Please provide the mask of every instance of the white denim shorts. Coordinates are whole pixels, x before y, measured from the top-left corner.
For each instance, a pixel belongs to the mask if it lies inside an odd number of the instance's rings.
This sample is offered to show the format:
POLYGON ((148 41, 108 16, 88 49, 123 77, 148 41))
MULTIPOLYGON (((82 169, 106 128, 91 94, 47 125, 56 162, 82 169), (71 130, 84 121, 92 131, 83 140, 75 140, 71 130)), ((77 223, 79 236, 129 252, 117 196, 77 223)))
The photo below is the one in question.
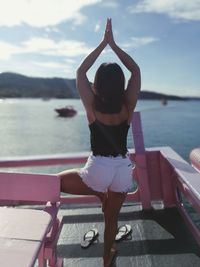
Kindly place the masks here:
POLYGON ((132 170, 134 166, 128 156, 124 157, 121 156, 113 157, 96 156, 90 155, 84 167, 80 169, 79 174, 85 184, 89 187, 96 191, 101 192, 113 191, 114 192, 128 192, 133 186, 133 170, 132 170))

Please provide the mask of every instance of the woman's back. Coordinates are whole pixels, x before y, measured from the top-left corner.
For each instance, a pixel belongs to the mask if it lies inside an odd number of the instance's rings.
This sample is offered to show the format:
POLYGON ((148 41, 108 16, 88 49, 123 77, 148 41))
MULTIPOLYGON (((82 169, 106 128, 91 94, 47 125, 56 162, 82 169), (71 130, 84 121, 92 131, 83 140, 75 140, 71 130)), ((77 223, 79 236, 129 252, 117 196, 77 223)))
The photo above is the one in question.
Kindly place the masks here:
POLYGON ((129 128, 129 119, 128 112, 127 108, 123 104, 121 111, 118 113, 111 114, 103 113, 95 111, 93 121, 89 124, 90 132, 90 136, 91 148, 93 155, 108 156, 113 156, 115 157, 120 155, 125 156, 127 152, 127 136, 129 128))
POLYGON ((90 120, 89 123, 90 125, 93 121, 97 120, 106 125, 118 125, 125 121, 128 123, 126 124, 130 124, 130 113, 128 109, 125 104, 123 105, 122 106, 121 111, 118 113, 113 113, 111 114, 107 113, 103 113, 96 110, 93 111, 93 115, 92 115, 90 120))

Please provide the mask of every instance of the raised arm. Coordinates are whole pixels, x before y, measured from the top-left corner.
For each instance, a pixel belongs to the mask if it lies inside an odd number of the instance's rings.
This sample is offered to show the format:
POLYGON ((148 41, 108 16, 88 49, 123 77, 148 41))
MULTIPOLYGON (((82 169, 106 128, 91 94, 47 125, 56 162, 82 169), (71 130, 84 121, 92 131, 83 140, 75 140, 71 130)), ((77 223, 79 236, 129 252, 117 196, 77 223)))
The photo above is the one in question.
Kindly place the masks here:
POLYGON ((125 94, 126 103, 131 111, 134 109, 137 101, 141 86, 141 82, 140 69, 136 62, 134 61, 132 57, 131 57, 116 44, 113 37, 111 18, 110 20, 109 18, 107 27, 108 35, 108 42, 110 46, 115 53, 128 70, 131 72, 131 76, 128 82, 128 83, 125 94))
MULTIPOLYGON (((106 29, 105 32, 103 39, 97 47, 86 57, 77 70, 76 83, 77 88, 82 101, 86 110, 89 119, 90 113, 91 115, 93 108, 92 110, 94 96, 92 91, 91 86, 86 74, 87 72, 94 63, 105 47, 106 47, 107 44, 106 29)), ((107 25, 106 28, 107 30, 107 25)))

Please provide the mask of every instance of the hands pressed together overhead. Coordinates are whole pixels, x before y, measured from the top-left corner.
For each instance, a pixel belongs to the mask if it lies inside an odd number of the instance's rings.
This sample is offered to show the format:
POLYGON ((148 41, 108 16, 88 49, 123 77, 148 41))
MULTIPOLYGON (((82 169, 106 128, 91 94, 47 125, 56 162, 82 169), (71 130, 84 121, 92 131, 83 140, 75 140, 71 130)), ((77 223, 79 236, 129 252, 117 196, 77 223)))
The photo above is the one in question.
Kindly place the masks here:
POLYGON ((115 43, 112 30, 112 23, 111 18, 108 18, 107 21, 106 27, 103 39, 103 44, 104 42, 105 46, 108 44, 112 47, 115 43))
POLYGON ((129 70, 131 75, 129 79, 128 85, 126 89, 127 106, 129 106, 130 110, 133 110, 136 104, 141 85, 140 68, 131 56, 121 49, 116 43, 113 36, 112 25, 112 21, 108 17, 105 30, 103 38, 94 50, 88 54, 77 70, 77 86, 80 95, 85 107, 89 110, 93 109, 94 94, 93 93, 88 79, 86 73, 91 67, 104 49, 108 44, 116 55, 125 67, 129 70))

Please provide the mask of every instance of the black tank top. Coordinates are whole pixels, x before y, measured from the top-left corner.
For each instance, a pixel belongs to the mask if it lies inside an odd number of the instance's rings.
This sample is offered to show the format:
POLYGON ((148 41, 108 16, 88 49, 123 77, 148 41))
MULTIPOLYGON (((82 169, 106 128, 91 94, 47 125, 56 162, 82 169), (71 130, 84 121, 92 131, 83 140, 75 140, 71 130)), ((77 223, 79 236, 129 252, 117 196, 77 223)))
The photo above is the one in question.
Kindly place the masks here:
POLYGON ((127 120, 117 125, 107 125, 97 120, 96 120, 91 124, 89 125, 90 133, 91 150, 92 150, 94 156, 100 155, 101 156, 113 156, 115 157, 119 155, 125 156, 127 152, 127 136, 130 125, 127 124, 127 120))

